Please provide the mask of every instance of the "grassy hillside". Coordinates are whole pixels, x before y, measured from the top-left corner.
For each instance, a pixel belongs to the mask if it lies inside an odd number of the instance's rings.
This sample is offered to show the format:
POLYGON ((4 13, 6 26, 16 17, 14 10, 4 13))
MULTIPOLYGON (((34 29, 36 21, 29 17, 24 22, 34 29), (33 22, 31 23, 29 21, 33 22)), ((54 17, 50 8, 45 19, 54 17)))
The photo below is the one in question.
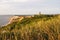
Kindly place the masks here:
POLYGON ((25 18, 20 21, 20 19, 17 19, 17 21, 13 22, 12 23, 0 28, 0 40, 60 40, 60 15, 59 14, 53 15, 45 15, 39 14, 41 15, 34 15, 34 17, 29 18, 25 18))

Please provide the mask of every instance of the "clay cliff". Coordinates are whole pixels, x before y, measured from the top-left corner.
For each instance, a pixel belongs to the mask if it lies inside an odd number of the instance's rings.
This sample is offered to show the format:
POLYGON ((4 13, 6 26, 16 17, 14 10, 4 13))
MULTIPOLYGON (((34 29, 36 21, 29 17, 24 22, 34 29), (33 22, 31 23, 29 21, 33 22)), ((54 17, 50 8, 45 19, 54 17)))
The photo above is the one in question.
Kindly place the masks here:
POLYGON ((23 20, 25 18, 30 18, 35 16, 27 15, 29 16, 14 16, 9 18, 9 20, 8 24, 19 21, 23 20), (18 19, 18 20, 17 21, 17 19, 18 19))

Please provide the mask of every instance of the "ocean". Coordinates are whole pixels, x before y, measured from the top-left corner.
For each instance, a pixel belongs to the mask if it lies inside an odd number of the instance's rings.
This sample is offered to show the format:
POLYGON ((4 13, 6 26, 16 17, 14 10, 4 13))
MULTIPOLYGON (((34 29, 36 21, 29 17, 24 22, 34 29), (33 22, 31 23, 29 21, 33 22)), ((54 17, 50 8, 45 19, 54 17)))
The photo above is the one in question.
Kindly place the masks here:
POLYGON ((0 26, 7 24, 9 22, 9 18, 13 16, 11 15, 0 15, 0 26))

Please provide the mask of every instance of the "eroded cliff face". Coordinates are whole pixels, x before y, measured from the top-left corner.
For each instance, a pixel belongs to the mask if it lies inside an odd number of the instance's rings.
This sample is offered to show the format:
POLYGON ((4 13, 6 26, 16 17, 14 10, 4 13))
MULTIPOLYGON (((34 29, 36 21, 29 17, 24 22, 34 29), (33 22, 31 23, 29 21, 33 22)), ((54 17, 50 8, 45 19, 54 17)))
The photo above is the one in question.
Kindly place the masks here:
POLYGON ((8 24, 21 20, 20 21, 25 17, 21 16, 14 16, 9 19, 9 23, 8 24))
POLYGON ((23 20, 25 18, 30 18, 35 16, 29 16, 31 15, 27 16, 14 16, 10 18, 9 19, 9 20, 8 24, 19 21, 23 20))

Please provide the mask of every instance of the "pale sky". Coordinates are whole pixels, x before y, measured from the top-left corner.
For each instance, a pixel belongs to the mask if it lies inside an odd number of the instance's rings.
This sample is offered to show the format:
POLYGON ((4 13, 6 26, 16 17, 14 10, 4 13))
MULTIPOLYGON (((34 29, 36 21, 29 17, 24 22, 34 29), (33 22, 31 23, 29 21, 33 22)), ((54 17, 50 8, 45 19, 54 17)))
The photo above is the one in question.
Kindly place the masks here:
POLYGON ((43 13, 49 13, 47 14, 52 13, 50 14, 55 13, 60 13, 60 0, 0 0, 0 15, 17 15, 15 14, 20 15, 31 14, 35 14, 39 12, 40 11, 43 13))

